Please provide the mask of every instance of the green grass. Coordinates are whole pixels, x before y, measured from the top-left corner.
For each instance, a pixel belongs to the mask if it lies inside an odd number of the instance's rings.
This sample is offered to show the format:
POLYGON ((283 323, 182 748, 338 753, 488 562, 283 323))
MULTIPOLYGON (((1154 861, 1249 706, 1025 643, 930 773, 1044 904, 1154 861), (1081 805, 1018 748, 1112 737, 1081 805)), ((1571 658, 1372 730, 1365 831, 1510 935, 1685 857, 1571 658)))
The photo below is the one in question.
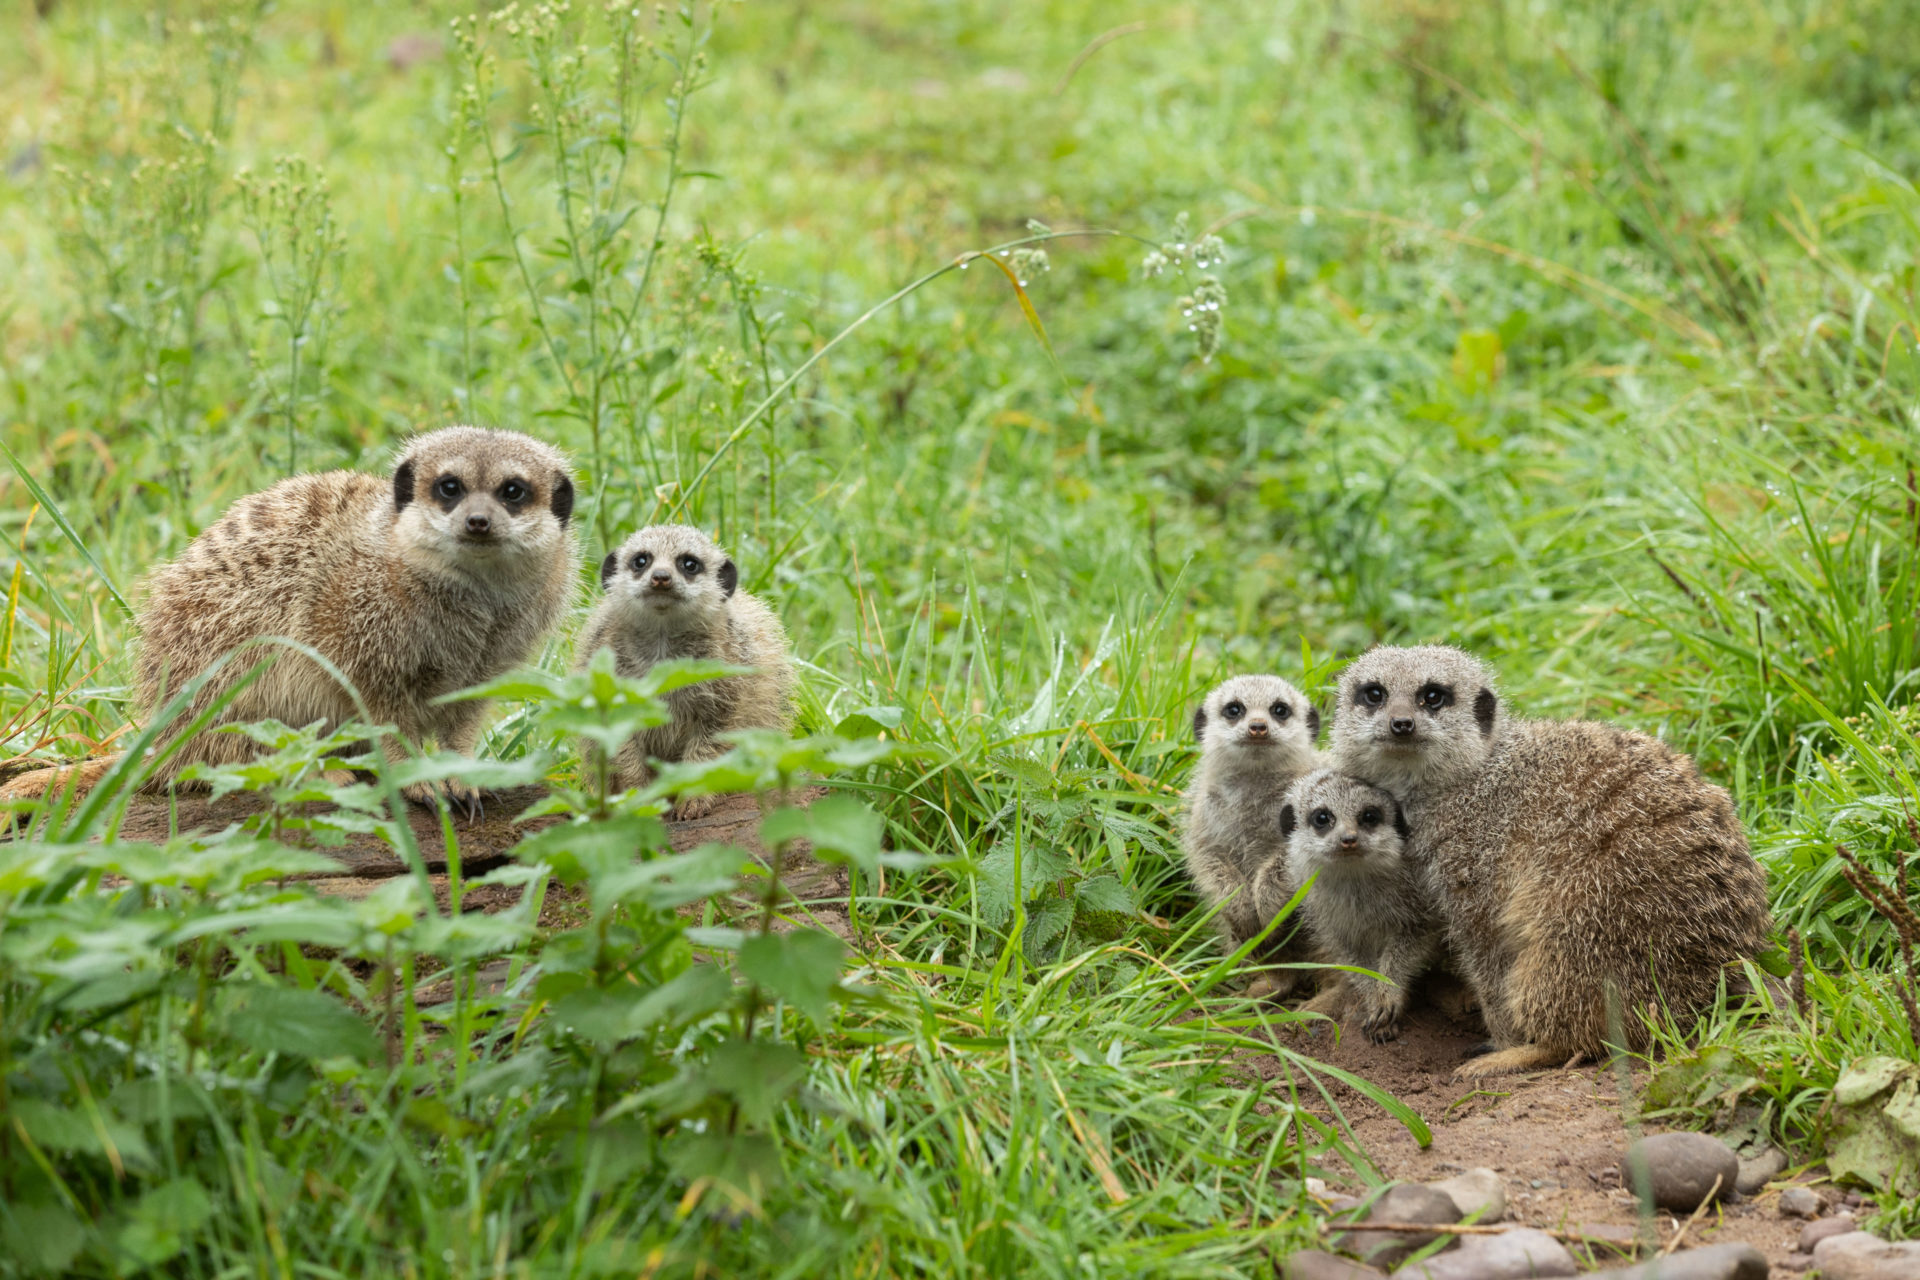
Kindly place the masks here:
MULTIPOLYGON (((234 924, 182 943, 163 924, 263 904, 327 913, 246 874, 185 886, 150 868, 105 892, 93 876, 121 854, 10 844, 0 891, 10 1096, 44 1102, 62 1144, 0 1159, 33 1187, 7 1238, 69 1241, 90 1273, 480 1274, 890 1271, 1253 1274, 1304 1232, 1298 1179, 1347 1145, 1299 1068, 1300 1094, 1248 1088, 1234 1057, 1265 1038, 1241 1009, 1187 997, 1226 976, 1179 873, 1169 832, 1195 697, 1224 672, 1266 667, 1324 689, 1338 662, 1376 641, 1447 638, 1485 652, 1524 712, 1613 717, 1684 744, 1737 795, 1785 922, 1805 937, 1823 1007, 1885 1003, 1892 943, 1836 872, 1836 838, 1890 873, 1915 779, 1870 779, 1842 725, 1906 723, 1920 647, 1911 470, 1919 376, 1920 66, 1883 33, 1911 27, 1905 0, 1667 8, 1594 0, 1538 17, 1513 6, 828 4, 526 13, 473 27, 460 7, 141 8, 66 0, 0 20, 0 440, 12 453, 0 518, 9 593, 0 645, 0 723, 21 765, 130 742, 126 598, 233 499, 297 468, 381 466, 407 431, 468 418, 548 435, 580 463, 589 564, 625 529, 673 513, 715 528, 796 638, 805 731, 889 732, 919 751, 847 768, 843 782, 883 817, 889 847, 942 861, 859 876, 860 996, 808 1014, 759 981, 664 1032, 585 1042, 523 1016, 532 988, 428 1035, 403 975, 509 953, 561 973, 598 924, 469 942, 431 912, 389 953, 358 933, 319 969, 234 924), (402 1065, 263 1053, 190 984, 75 1005, 65 984, 80 967, 223 974, 402 1009, 402 1065), (666 1086, 756 1044, 801 1052, 789 1095, 687 1099, 666 1086), (697 1172, 703 1116, 779 1166, 779 1184, 697 1172), (1142 261, 1212 232, 1225 261, 1149 277, 1142 261), (154 1080, 179 1080, 205 1114, 153 1110, 154 1080), (1047 256, 996 263, 964 254, 1015 243, 1047 256), (152 1163, 114 1154, 135 1133, 152 1163)), ((1830 1055, 1773 1019, 1729 1014, 1708 1038, 1751 1046, 1780 1133, 1811 1148, 1830 1055)), ((586 964, 598 984, 670 982, 693 945, 671 911, 622 905, 603 914, 646 960, 586 964)), ((536 699, 503 704, 482 753, 573 782, 536 699)), ((1848 1052, 1912 1052, 1855 1017, 1848 1052)), ((565 667, 565 634, 537 662, 565 667)))

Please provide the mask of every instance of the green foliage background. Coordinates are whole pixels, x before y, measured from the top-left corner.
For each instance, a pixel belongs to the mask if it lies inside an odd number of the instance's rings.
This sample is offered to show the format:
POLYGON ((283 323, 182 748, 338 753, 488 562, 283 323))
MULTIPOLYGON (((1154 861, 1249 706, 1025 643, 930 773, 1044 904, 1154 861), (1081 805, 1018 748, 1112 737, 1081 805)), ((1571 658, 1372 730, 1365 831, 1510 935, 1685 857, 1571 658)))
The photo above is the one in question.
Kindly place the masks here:
MULTIPOLYGON (((0 529, 13 568, 0 653, 0 720, 22 765, 128 742, 126 598, 234 498, 299 468, 380 467, 408 431, 472 419, 553 437, 581 462, 588 565, 625 529, 674 513, 714 528, 787 623, 806 666, 803 729, 888 734, 922 748, 851 772, 895 848, 958 862, 859 882, 872 1015, 799 1013, 808 1096, 754 1113, 786 1168, 785 1191, 747 1204, 708 1197, 663 1148, 612 1141, 599 1087, 522 1061, 505 1007, 455 1034, 554 1123, 494 1124, 478 1157, 471 1100, 404 1124, 395 1085, 292 1084, 242 1038, 197 1064, 177 1025, 99 1026, 53 999, 29 948, 7 953, 9 1062, 49 1062, 104 1034, 257 1084, 211 1147, 128 1103, 99 1122, 139 1127, 165 1175, 121 1168, 95 1128, 67 1133, 78 1256, 95 1270, 478 1273, 494 1267, 763 1270, 1249 1273, 1304 1228, 1298 1177, 1341 1136, 1229 1066, 1256 1029, 1230 1004, 1183 1023, 1180 992, 1224 977, 1175 865, 1169 817, 1191 755, 1183 730, 1199 692, 1227 671, 1270 668, 1323 690, 1336 662, 1374 642, 1445 638, 1483 651, 1524 713, 1613 717, 1682 743, 1734 792, 1768 867, 1779 913, 1829 975, 1806 1014, 1726 1010, 1707 1039, 1739 1050, 1673 1105, 1696 1115, 1751 1097, 1794 1140, 1818 1144, 1820 1103, 1849 1055, 1916 1052, 1896 999, 1893 936, 1837 874, 1836 838, 1892 878, 1914 800, 1913 674, 1920 661, 1913 441, 1920 375, 1917 14, 1908 0, 1463 5, 1434 0, 1132 7, 1059 1, 504 9, 476 22, 459 6, 158 7, 64 1, 0 18, 0 439, 11 452, 0 529)), ((131 911, 93 880, 37 872, 0 893, 9 948, 28 936, 22 902, 131 911)), ((517 762, 555 742, 536 700, 504 704, 484 753, 517 762)), ((149 1065, 84 1058, 33 1086, 55 1111, 149 1065)), ((764 1042, 735 1005, 658 1062, 764 1042)), ((452 1066, 409 1038, 407 1088, 434 1092, 452 1066)), ((657 1099, 637 1106, 656 1136, 690 1132, 657 1099)), ((648 908, 642 935, 679 937, 672 911, 648 908)))

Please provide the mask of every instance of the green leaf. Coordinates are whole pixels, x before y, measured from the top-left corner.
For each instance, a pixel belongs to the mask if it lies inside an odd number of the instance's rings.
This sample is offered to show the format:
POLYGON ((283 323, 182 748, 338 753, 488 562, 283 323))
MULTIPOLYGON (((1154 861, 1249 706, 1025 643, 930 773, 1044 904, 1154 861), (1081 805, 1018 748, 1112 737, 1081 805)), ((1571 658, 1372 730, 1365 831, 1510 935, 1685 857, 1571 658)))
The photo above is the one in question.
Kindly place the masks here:
POLYGON ((255 983, 230 989, 225 1022, 228 1035, 253 1050, 313 1059, 347 1056, 370 1062, 380 1053, 378 1042, 370 1026, 337 1000, 316 990, 273 986, 255 983))
MULTIPOLYGON (((978 906, 983 919, 996 929, 1012 917, 1014 905, 1015 863, 1013 841, 1004 838, 978 866, 978 906)), ((1030 901, 1073 873, 1073 866, 1065 855, 1042 846, 1028 844, 1022 851, 1019 868, 1020 890, 1023 899, 1030 901)))
POLYGON ((834 727, 833 733, 841 738, 853 739, 876 738, 897 729, 904 719, 904 709, 898 706, 886 705, 876 705, 861 708, 842 718, 834 727))
POLYGON ((143 1267, 157 1266, 177 1256, 212 1216, 213 1208, 205 1189, 192 1177, 182 1177, 151 1189, 136 1202, 116 1237, 116 1246, 143 1267))
POLYGON ((110 1147, 124 1165, 138 1169, 151 1168, 154 1162, 152 1152, 141 1130, 103 1109, 88 1109, 79 1105, 59 1106, 41 1099, 26 1098, 13 1100, 13 1117, 40 1146, 54 1151, 106 1156, 110 1147))
POLYGON ((1075 894, 1080 910, 1131 914, 1136 908, 1130 893, 1118 878, 1109 873, 1088 877, 1076 886, 1075 894))
POLYGON ((86 1241, 86 1225, 59 1202, 13 1202, 0 1217, 0 1251, 31 1271, 64 1275, 86 1241))
POLYGON ((750 980, 805 1013, 818 1027, 828 1027, 831 1016, 831 996, 841 972, 844 947, 838 938, 819 930, 804 928, 781 934, 758 934, 746 939, 739 951, 739 968, 750 980))
POLYGON ((47 513, 69 542, 92 569, 115 602, 130 616, 133 612, 128 602, 96 558, 88 545, 77 533, 67 519, 62 509, 6 445, 0 442, 0 452, 4 452, 13 469, 36 501, 47 513))
POLYGON ((663 823, 651 816, 638 815, 588 823, 572 822, 551 826, 523 838, 515 848, 515 858, 524 863, 544 862, 568 885, 613 874, 650 852, 669 846, 667 831, 663 823))
POLYGON ((1075 901, 1071 898, 1052 897, 1030 906, 1023 941, 1025 953, 1030 960, 1039 960, 1045 956, 1049 947, 1063 938, 1075 917, 1075 901))
POLYGON ((677 1134, 670 1148, 669 1166, 676 1175, 691 1182, 705 1177, 736 1199, 756 1206, 767 1193, 784 1185, 784 1175, 778 1146, 771 1136, 761 1133, 726 1133, 710 1132, 677 1134))
POLYGON ((831 863, 851 862, 870 873, 877 869, 884 829, 883 818, 864 803, 849 795, 828 795, 807 808, 791 807, 776 810, 763 821, 761 835, 764 847, 775 850, 790 840, 803 839, 811 843, 814 858, 831 863))

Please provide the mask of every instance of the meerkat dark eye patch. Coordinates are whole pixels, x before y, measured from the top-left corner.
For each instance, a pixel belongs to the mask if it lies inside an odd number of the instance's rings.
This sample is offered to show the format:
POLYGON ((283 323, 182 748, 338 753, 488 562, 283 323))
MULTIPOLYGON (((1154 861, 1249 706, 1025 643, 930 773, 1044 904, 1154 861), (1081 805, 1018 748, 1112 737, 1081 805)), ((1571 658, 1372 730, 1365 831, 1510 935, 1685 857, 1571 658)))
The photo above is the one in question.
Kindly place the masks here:
POLYGON ((416 470, 411 460, 400 462, 395 472, 393 479, 393 494, 396 511, 404 508, 415 498, 416 470))
POLYGON ((1368 806, 1362 810, 1359 816, 1360 825, 1369 828, 1377 827, 1383 821, 1383 815, 1378 807, 1368 806))
POLYGON ((1489 688, 1483 688, 1475 695, 1474 712, 1477 724, 1483 736, 1490 735, 1494 724, 1497 706, 1497 697, 1489 688))
POLYGON ((1284 804, 1281 809, 1279 821, 1281 834, 1285 836, 1290 836, 1297 824, 1294 808, 1291 804, 1284 804))
POLYGON ((1310 816, 1310 822, 1316 831, 1325 832, 1333 825, 1334 817, 1329 809, 1323 807, 1315 810, 1310 816))
POLYGON ((603 590, 607 587, 618 568, 619 555, 618 551, 608 552, 603 560, 600 569, 600 579, 603 590))
POLYGON ((699 558, 689 554, 683 554, 678 560, 678 565, 683 575, 689 578, 697 576, 704 567, 703 563, 699 558))
POLYGON ((562 473, 556 479, 550 503, 551 512, 563 526, 568 523, 574 508, 575 494, 573 482, 562 473))
POLYGON ((445 474, 436 479, 432 487, 432 495, 438 504, 445 510, 450 511, 458 504, 465 492, 465 487, 459 478, 450 474, 445 474))
POLYGON ((1306 718, 1307 726, 1310 737, 1317 738, 1321 724, 1321 718, 1317 708, 1309 704, 1306 718))
POLYGON ((737 568, 731 560, 727 558, 717 570, 716 577, 723 590, 724 596, 730 598, 737 586, 738 574, 737 568))
POLYGON ((636 575, 643 573, 653 561, 651 553, 642 551, 635 554, 630 561, 630 567, 636 575))
POLYGON ((1196 742, 1204 741, 1204 733, 1208 718, 1205 709, 1201 707, 1196 709, 1193 720, 1193 729, 1196 742))
POLYGON ((1370 682, 1361 686, 1356 690, 1355 699, 1356 705, 1372 708, 1376 708, 1384 704, 1387 694, 1385 687, 1377 682, 1370 682))
POLYGON ((1227 703, 1222 709, 1224 717, 1229 721, 1233 721, 1242 717, 1245 712, 1245 707, 1241 702, 1235 700, 1227 703))
POLYGON ((1277 721, 1284 721, 1290 717, 1293 711, 1290 705, 1283 701, 1277 701, 1269 707, 1270 714, 1277 721))
POLYGON ((1431 712, 1436 712, 1454 703, 1455 697, 1452 687, 1430 682, 1420 690, 1418 697, 1419 705, 1431 712))
POLYGON ((523 481, 516 478, 504 481, 495 491, 501 502, 511 508, 516 508, 525 503, 531 495, 531 488, 523 481))
POLYGON ((1394 809, 1393 822, 1395 830, 1403 840, 1410 840, 1412 832, 1400 807, 1396 804, 1394 809))

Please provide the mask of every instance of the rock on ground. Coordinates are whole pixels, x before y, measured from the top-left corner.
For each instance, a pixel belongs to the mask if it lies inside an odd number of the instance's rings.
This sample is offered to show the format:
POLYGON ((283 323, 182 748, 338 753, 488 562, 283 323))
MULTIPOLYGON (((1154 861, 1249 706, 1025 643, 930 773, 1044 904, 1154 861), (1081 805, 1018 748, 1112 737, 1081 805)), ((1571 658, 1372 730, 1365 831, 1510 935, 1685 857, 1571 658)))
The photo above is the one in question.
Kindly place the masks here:
POLYGON ((1787 1167, 1787 1157, 1779 1149, 1769 1146, 1750 1159, 1740 1160, 1735 1183, 1736 1189, 1743 1195, 1754 1195, 1787 1167))
POLYGON ((1483 1226, 1500 1222, 1505 1215, 1506 1201, 1504 1182, 1498 1173, 1488 1168, 1474 1168, 1448 1179, 1426 1184, 1448 1195, 1459 1209, 1462 1220, 1471 1220, 1483 1226))
POLYGON ((1739 1173, 1739 1157, 1724 1143, 1706 1134, 1679 1132, 1655 1135, 1630 1144, 1620 1166, 1626 1187, 1638 1190, 1635 1168, 1643 1161, 1650 1179, 1654 1204, 1678 1212, 1692 1212, 1710 1193, 1717 1199, 1731 1196, 1739 1173), (1714 1188, 1716 1176, 1720 1180, 1717 1192, 1714 1188))
POLYGON ((1350 1259, 1320 1251, 1302 1251, 1280 1260, 1277 1269, 1281 1280, 1385 1280, 1383 1272, 1350 1259))
POLYGON ((1532 1280, 1536 1277, 1571 1277, 1578 1274, 1578 1267, 1569 1251, 1548 1232, 1532 1228, 1515 1228, 1502 1233, 1464 1236, 1457 1249, 1405 1266, 1394 1274, 1412 1280, 1532 1280))
POLYGON ((1781 1193, 1778 1204, 1779 1213, 1784 1217, 1814 1218, 1823 1211, 1824 1205, 1822 1198, 1811 1188, 1796 1186, 1788 1188, 1781 1193))
POLYGON ((1843 1213, 1813 1221, 1801 1230, 1796 1251, 1811 1254, 1819 1242, 1832 1236, 1858 1231, 1851 1214, 1843 1213))
MULTIPOLYGON (((1402 1183, 1391 1186, 1372 1203, 1360 1225, 1367 1221, 1381 1222, 1450 1224, 1459 1221, 1461 1211, 1449 1195, 1422 1184, 1402 1183)), ((1355 1255, 1370 1264, 1392 1268, 1422 1248, 1440 1238, 1439 1233, 1368 1232, 1363 1229, 1339 1234, 1333 1241, 1336 1248, 1355 1255)))
POLYGON ((1752 1245, 1729 1243, 1704 1246, 1632 1266, 1593 1273, 1618 1280, 1768 1280, 1769 1265, 1765 1255, 1752 1245))
POLYGON ((1867 1232, 1855 1231, 1829 1237, 1821 1241, 1813 1251, 1813 1261, 1824 1280, 1920 1280, 1920 1241, 1886 1242, 1867 1232))

